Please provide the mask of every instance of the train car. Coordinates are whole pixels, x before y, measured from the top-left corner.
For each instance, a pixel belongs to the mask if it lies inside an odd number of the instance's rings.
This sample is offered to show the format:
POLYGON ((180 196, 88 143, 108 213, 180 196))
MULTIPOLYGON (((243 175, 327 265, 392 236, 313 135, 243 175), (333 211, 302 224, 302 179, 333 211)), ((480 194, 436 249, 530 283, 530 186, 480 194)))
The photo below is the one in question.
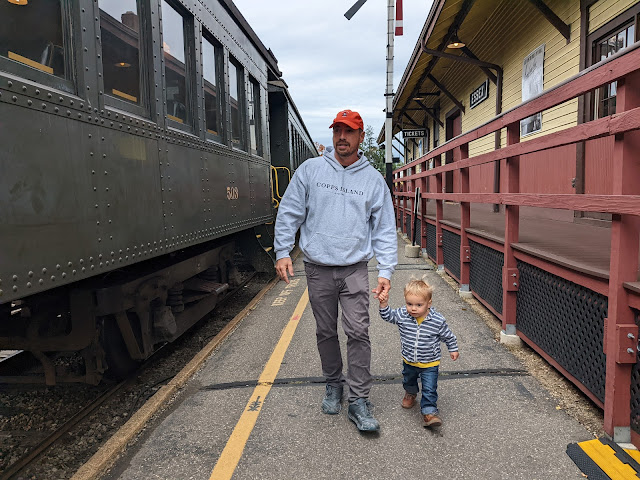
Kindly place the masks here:
POLYGON ((276 209, 293 174, 299 165, 307 159, 319 155, 316 148, 289 93, 286 82, 282 78, 274 81, 270 81, 268 87, 268 93, 270 117, 270 133, 273 197, 274 205, 276 209))
POLYGON ((271 84, 281 85, 288 130, 297 125, 295 147, 314 146, 284 84, 277 62, 230 0, 41 0, 0 0, 0 231, 0 349, 30 350, 42 363, 47 385, 64 379, 98 383, 106 371, 120 376, 165 344, 174 340, 214 307, 239 278, 235 259, 239 250, 258 269, 274 268, 255 238, 269 251, 269 239, 260 233, 273 221, 278 191, 271 191, 272 165, 270 129, 271 84), (85 369, 77 376, 57 372, 50 352, 81 352, 85 369))

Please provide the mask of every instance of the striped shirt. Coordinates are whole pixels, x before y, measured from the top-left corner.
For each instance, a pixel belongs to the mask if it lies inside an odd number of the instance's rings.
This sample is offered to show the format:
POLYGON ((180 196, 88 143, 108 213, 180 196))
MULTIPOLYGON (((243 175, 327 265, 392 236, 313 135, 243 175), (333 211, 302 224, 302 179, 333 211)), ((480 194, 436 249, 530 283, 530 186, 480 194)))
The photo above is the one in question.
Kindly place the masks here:
POLYGON ((393 310, 388 306, 379 310, 382 320, 397 325, 400 333, 403 360, 412 363, 429 363, 439 361, 441 357, 441 341, 445 343, 449 352, 454 352, 458 351, 457 339, 447 324, 445 318, 432 307, 430 309, 424 321, 420 325, 408 312, 405 306, 393 310))

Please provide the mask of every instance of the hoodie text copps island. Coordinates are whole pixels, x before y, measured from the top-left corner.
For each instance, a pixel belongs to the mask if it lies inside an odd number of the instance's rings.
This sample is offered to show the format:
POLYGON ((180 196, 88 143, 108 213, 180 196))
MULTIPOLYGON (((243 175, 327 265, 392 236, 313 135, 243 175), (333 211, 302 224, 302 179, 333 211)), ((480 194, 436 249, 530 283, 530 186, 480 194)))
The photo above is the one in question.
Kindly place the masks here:
POLYGON ((346 266, 369 260, 375 255, 378 262, 379 277, 390 279, 397 262, 397 239, 395 229, 395 218, 389 190, 382 175, 373 167, 361 151, 357 152, 360 160, 345 168, 335 159, 333 147, 328 147, 322 156, 309 159, 298 167, 280 203, 276 220, 274 248, 277 260, 288 257, 294 246, 296 233, 300 229, 300 246, 306 262, 326 266, 346 266))

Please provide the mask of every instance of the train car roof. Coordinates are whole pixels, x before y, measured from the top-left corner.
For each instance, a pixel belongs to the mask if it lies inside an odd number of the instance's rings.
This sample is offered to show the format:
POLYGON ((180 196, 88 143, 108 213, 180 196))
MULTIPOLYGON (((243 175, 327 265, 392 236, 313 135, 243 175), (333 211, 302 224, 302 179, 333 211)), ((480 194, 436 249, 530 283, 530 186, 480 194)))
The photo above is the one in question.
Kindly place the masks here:
POLYGON ((239 10, 231 0, 220 0, 220 2, 235 20, 243 31, 263 56, 273 74, 278 78, 282 76, 282 72, 279 70, 276 57, 271 50, 265 46, 251 27, 239 10))

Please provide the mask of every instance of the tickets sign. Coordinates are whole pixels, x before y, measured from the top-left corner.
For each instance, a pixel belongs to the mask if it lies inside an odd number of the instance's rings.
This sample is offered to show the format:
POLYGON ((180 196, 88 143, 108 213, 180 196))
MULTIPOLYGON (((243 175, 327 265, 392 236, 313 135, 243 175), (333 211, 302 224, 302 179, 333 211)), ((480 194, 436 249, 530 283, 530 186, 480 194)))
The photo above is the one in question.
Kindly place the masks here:
POLYGON ((425 137, 426 135, 426 129, 414 129, 412 130, 403 130, 403 138, 416 138, 425 137))

